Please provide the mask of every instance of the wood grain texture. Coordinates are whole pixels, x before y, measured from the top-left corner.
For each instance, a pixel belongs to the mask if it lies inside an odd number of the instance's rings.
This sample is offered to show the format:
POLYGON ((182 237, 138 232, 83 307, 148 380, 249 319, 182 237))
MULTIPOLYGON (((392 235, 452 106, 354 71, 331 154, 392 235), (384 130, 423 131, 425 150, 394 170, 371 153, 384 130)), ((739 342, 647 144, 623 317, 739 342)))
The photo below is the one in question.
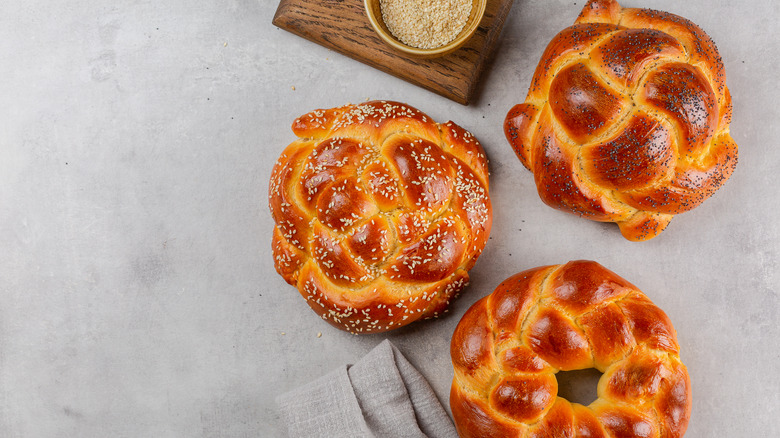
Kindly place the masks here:
POLYGON ((473 99, 481 75, 492 54, 513 0, 488 0, 484 18, 474 35, 464 46, 452 53, 439 58, 427 59, 416 58, 396 51, 382 42, 372 29, 365 13, 362 0, 281 0, 273 20, 274 25, 390 74, 462 104, 466 105, 473 99))

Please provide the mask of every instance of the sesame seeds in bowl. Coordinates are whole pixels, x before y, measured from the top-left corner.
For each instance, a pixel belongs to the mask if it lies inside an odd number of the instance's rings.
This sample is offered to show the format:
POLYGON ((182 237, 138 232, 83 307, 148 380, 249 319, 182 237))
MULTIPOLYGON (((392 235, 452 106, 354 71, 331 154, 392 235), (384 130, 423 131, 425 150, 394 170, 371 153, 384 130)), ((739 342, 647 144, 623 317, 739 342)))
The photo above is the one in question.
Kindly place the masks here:
POLYGON ((486 0, 365 0, 365 7, 369 21, 379 37, 395 50, 418 57, 429 58, 446 55, 456 50, 466 43, 477 29, 485 12, 486 0))

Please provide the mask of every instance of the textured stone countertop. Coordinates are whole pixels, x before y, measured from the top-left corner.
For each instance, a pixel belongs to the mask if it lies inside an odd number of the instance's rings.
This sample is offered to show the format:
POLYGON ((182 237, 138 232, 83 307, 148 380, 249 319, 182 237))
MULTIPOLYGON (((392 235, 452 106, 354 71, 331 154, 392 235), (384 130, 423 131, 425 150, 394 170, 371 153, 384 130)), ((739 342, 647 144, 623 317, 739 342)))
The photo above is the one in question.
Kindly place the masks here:
POLYGON ((536 266, 582 259, 594 259, 640 287, 673 320, 695 393, 688 437, 780 437, 780 273, 779 119, 780 7, 775 1, 625 0, 624 6, 663 9, 690 18, 713 37, 723 58, 734 106, 731 133, 740 147, 739 166, 724 187, 697 209, 677 217, 659 237, 643 244, 627 242, 613 225, 592 222, 551 209, 539 201, 531 175, 515 157, 500 128, 508 108, 524 99, 536 63, 550 38, 575 20, 584 1, 517 0, 508 18, 494 61, 483 77, 477 100, 464 107, 272 26, 276 0, 71 1, 4 2, 0 16, 0 372, 0 436, 10 437, 273 437, 286 435, 273 398, 358 358, 389 337, 428 380, 446 406, 452 374, 448 346, 453 329, 467 308, 509 275, 536 266), (270 171, 281 150, 295 138, 289 127, 294 118, 311 110, 369 99, 406 101, 441 122, 452 120, 474 133, 491 159, 492 237, 471 274, 472 282, 445 316, 381 335, 353 336, 326 325, 274 270, 270 248, 272 222, 266 201, 270 171))

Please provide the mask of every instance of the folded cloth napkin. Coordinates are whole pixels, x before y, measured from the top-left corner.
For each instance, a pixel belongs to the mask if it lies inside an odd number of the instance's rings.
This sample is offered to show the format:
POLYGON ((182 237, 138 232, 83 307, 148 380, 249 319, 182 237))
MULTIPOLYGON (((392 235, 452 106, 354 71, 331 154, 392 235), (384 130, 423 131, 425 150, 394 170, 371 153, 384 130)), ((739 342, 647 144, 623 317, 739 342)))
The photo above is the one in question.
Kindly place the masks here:
POLYGON ((281 395, 277 401, 291 438, 306 437, 325 437, 330 438, 353 437, 410 437, 451 438, 457 436, 454 426, 425 378, 415 369, 389 340, 385 340, 352 366, 344 366, 308 384, 281 395))

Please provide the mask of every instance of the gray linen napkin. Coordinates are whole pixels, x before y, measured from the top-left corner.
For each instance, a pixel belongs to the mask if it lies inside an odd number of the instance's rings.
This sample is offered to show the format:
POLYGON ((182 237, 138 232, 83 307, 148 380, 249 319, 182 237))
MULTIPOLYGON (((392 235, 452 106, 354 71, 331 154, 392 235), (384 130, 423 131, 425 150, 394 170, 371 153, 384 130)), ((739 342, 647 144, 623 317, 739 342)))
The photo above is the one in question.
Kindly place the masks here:
POLYGON ((340 438, 345 437, 410 437, 451 438, 457 436, 454 426, 426 380, 405 358, 389 340, 385 340, 354 365, 341 367, 310 383, 279 396, 277 402, 291 438, 306 437, 340 438))

